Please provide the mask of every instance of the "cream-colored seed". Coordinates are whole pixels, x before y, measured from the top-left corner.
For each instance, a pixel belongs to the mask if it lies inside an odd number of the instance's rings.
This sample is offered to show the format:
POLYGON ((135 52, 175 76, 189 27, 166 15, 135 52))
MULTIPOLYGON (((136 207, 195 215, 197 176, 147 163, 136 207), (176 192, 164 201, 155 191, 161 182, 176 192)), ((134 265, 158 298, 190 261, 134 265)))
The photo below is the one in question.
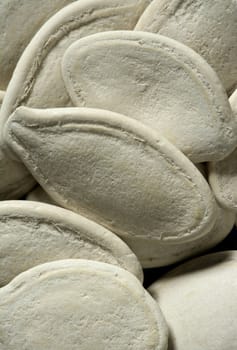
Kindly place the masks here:
POLYGON ((236 0, 230 0, 226 1, 220 0, 211 1, 203 0, 153 0, 151 4, 146 10, 138 22, 136 29, 149 32, 158 33, 177 40, 189 46, 205 58, 210 65, 215 69, 227 91, 231 91, 237 84, 237 63, 236 59, 237 53, 237 4, 236 0))
POLYGON ((0 0, 0 33, 1 31, 0 40, 0 72, 1 70, 0 78, 0 89, 6 89, 16 65, 21 55, 33 36, 44 23, 48 19, 55 13, 62 8, 76 0, 52 0, 54 1, 44 0, 39 1, 37 0, 0 0))
POLYGON ((154 239, 166 243, 192 241, 206 234, 214 225, 217 213, 214 199, 206 181, 193 164, 177 149, 164 138, 150 128, 130 118, 112 112, 97 109, 77 108, 51 109, 42 110, 19 107, 9 120, 6 126, 6 139, 10 145, 42 186, 56 202, 72 210, 82 214, 108 228, 122 237, 154 239))
POLYGON ((89 259, 109 263, 128 270, 133 273, 142 281, 142 271, 139 263, 132 251, 113 233, 81 216, 64 209, 51 205, 27 201, 1 201, 0 206, 0 286, 5 285, 20 273, 36 265, 50 261, 73 258, 82 259, 89 259))
MULTIPOLYGON (((73 106, 64 85, 61 73, 61 60, 66 49, 75 41, 85 36, 98 32, 110 30, 133 29, 139 17, 146 7, 151 2, 149 0, 108 0, 78 0, 59 11, 47 21, 42 26, 32 39, 17 63, 14 73, 7 89, 1 111, 0 126, 0 133, 2 132, 5 122, 14 110, 19 106, 23 105, 38 108, 49 108, 73 106)), ((32 188, 32 179, 27 171, 19 161, 15 161, 14 154, 7 149, 4 141, 0 135, 0 169, 2 169, 0 175, 1 179, 0 186, 0 199, 14 199, 23 195, 32 188), (25 187, 21 186, 23 182, 25 187)), ((55 1, 44 0, 42 6, 48 3, 47 6, 52 8, 58 4, 63 4, 63 0, 57 0, 55 4, 49 5, 55 1)), ((27 3, 31 10, 36 8, 35 1, 26 0, 21 2, 27 3)), ((31 20, 36 18, 37 14, 31 17, 30 14, 25 13, 31 20)), ((22 9, 24 14, 24 5, 22 9)))
POLYGON ((237 251, 230 252, 221 252, 204 256, 190 261, 173 270, 156 282, 149 288, 149 292, 158 302, 168 324, 170 332, 170 338, 169 342, 174 350, 201 350, 205 349, 212 350, 221 350, 225 349, 234 350, 237 346, 237 335, 236 331, 237 325, 237 286, 236 282, 237 276, 237 251))
POLYGON ((68 92, 76 106, 90 107, 107 109, 134 118, 158 131, 181 150, 185 155, 195 162, 201 162, 224 159, 235 148, 237 141, 237 126, 230 107, 227 96, 215 72, 204 59, 188 47, 172 39, 156 34, 132 31, 111 31, 113 32, 100 33, 81 39, 70 46, 64 56, 62 63, 62 72, 68 92))
POLYGON ((197 239, 191 242, 186 242, 182 244, 165 245, 160 242, 152 240, 139 239, 133 240, 128 237, 124 240, 136 254, 141 264, 144 268, 148 268, 165 266, 177 263, 181 261, 204 253, 215 246, 226 238, 233 228, 235 220, 235 213, 229 210, 218 207, 217 218, 213 228, 204 236, 197 239))
MULTIPOLYGON (((150 295, 143 287, 143 268, 164 267, 204 253, 224 240, 236 224, 237 202, 237 0, 40 0, 0 0, 0 350, 237 350, 237 252, 225 252, 199 257, 183 264, 158 280, 149 289, 150 295)), ((145 286, 150 274, 145 270, 145 286)))
POLYGON ((130 273, 118 267, 100 262, 78 259, 53 262, 37 266, 18 276, 8 285, 0 289, 0 322, 1 348, 11 350, 19 349, 50 350, 90 350, 94 349, 123 350, 127 348, 131 350, 167 350, 167 328, 159 308, 151 297, 144 289, 138 280, 130 273))

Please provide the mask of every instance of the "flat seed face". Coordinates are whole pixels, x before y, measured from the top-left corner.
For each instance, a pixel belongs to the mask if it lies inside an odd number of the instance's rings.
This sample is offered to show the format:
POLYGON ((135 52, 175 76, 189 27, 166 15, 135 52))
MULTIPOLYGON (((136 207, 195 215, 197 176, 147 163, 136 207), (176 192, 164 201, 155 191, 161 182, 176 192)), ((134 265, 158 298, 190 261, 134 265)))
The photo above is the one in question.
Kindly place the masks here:
MULTIPOLYGON (((66 49, 74 42, 80 38, 94 33, 109 30, 133 29, 139 17, 151 0, 126 0, 126 4, 121 0, 80 0, 73 3, 59 11, 45 23, 33 38, 25 50, 17 65, 12 78, 9 84, 1 111, 0 125, 2 129, 6 121, 11 114, 18 106, 23 105, 40 108, 53 107, 64 107, 72 105, 70 98, 65 88, 61 73, 61 60, 66 49)), ((13 187, 19 188, 23 177, 28 190, 31 188, 32 179, 26 176, 26 172, 19 163, 11 160, 11 153, 5 153, 4 146, 0 144, 1 149, 0 164, 0 168, 6 169, 2 176, 3 188, 0 187, 0 195, 3 199, 16 198, 11 187, 6 182, 11 181, 13 187)), ((27 1, 28 6, 31 8, 32 4, 27 1)), ((34 4, 32 8, 36 8, 34 0, 34 4)), ((44 1, 42 6, 48 2, 44 1)), ((60 2, 57 0, 55 6, 60 2)), ((31 17, 29 12, 27 16, 31 17)), ((20 193, 23 194, 28 191, 20 193)))
POLYGON ((0 286, 5 285, 20 273, 36 265, 55 260, 75 258, 96 260, 116 265, 128 270, 142 280, 142 270, 138 261, 130 249, 113 233, 81 216, 64 209, 41 203, 36 203, 25 201, 1 201, 0 206, 0 286))
POLYGON ((218 206, 217 218, 213 228, 204 236, 190 242, 185 242, 182 244, 173 244, 168 246, 160 242, 153 240, 149 240, 138 238, 135 240, 128 237, 124 238, 124 239, 128 245, 137 256, 143 268, 149 268, 167 266, 198 255, 202 254, 215 246, 227 237, 234 225, 235 219, 235 213, 231 211, 218 206))
POLYGON ((6 96, 1 118, 3 124, 16 107, 23 105, 38 108, 65 107, 71 105, 71 101, 65 88, 61 74, 61 60, 66 50, 72 43, 81 38, 94 33, 110 30, 133 29, 139 17, 151 0, 128 0, 125 5, 123 0, 81 0, 75 2, 59 11, 44 24, 28 45, 17 65, 14 75, 9 85, 6 96))
POLYGON ((182 265, 153 284, 149 289, 152 296, 158 301, 170 329, 170 342, 175 350, 201 350, 205 349, 212 350, 223 350, 223 348, 233 350, 237 348, 237 336, 236 332, 237 324, 237 288, 236 284, 237 274, 237 255, 235 251, 229 251, 204 256, 193 260, 182 265))
POLYGON ((63 206, 79 212, 109 228, 121 236, 151 238, 168 243, 192 240, 207 233, 214 224, 216 216, 216 207, 210 190, 205 180, 197 169, 187 158, 165 139, 145 126, 132 119, 107 111, 91 109, 69 109, 35 110, 21 107, 10 120, 6 129, 6 137, 9 143, 38 181, 47 191, 53 199, 63 206))
POLYGON ((5 349, 11 350, 15 349, 54 350, 76 349, 87 350, 95 349, 122 350, 128 348, 132 350, 167 350, 167 329, 160 311, 156 304, 133 275, 111 265, 85 260, 68 261, 60 261, 39 266, 19 276, 0 291, 0 320, 1 346, 5 349))
POLYGON ((80 40, 75 43, 67 50, 63 60, 62 71, 68 91, 75 105, 80 106, 106 109, 120 113, 136 119, 150 126, 161 133, 195 162, 200 162, 224 158, 236 145, 236 127, 226 95, 215 73, 203 59, 191 49, 177 42, 165 37, 149 33, 130 31, 118 31, 97 34, 80 40))
MULTIPOLYGON (((124 17, 132 25, 131 30, 133 28, 145 8, 152 0, 126 0, 125 4, 123 0, 110 0, 106 2, 102 0, 98 1, 82 0, 76 2, 75 0, 41 0, 39 5, 38 0, 0 0, 0 30, 2 34, 0 38, 0 50, 1 54, 0 59, 0 69, 1 73, 0 82, 0 89, 6 89, 16 65, 24 50, 27 46, 34 35, 44 24, 49 18, 66 6, 75 2, 74 9, 81 7, 81 17, 83 17, 83 5, 88 4, 88 9, 93 17, 93 12, 102 7, 106 4, 107 12, 111 11, 111 18, 115 23, 117 20, 115 10, 117 6, 117 14, 123 11, 124 17)), ((125 28, 128 28, 124 20, 125 28)), ((76 10, 74 14, 76 18, 76 10)))
POLYGON ((231 90, 237 84, 237 64, 236 60, 237 52, 237 20, 237 3, 235 0, 229 1, 217 0, 213 1, 199 0, 154 0, 141 17, 136 27, 137 30, 147 31, 164 35, 177 40, 189 46, 205 58, 218 74, 222 82, 227 90, 231 90))
POLYGON ((38 0, 0 0, 0 29, 1 33, 0 42, 0 69, 1 73, 0 84, 0 89, 6 89, 18 60, 20 57, 24 49, 28 44, 33 36, 49 17, 65 6, 74 1, 72 0, 40 0, 40 4, 38 0))
MULTIPOLYGON (((226 208, 232 210, 237 211, 237 149, 235 149, 230 155, 223 160, 218 162, 211 162, 208 167, 209 173, 209 182, 216 197, 220 204, 226 208)), ((235 117, 237 120, 237 89, 231 96, 229 100, 235 117)))

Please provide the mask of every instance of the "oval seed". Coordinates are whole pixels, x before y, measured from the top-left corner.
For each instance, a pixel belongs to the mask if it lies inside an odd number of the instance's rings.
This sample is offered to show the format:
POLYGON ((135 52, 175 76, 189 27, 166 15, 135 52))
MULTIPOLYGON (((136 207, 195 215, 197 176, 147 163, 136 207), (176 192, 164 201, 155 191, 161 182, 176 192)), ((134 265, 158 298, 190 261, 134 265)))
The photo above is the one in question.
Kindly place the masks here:
MULTIPOLYGON (((70 98, 65 88, 61 73, 61 60, 65 51, 72 43, 80 38, 96 32, 109 30, 128 29, 133 29, 139 17, 151 0, 126 0, 126 4, 121 0, 80 0, 73 3, 59 11, 45 23, 33 38, 25 50, 18 62, 11 80, 8 86, 1 111, 0 126, 0 130, 2 130, 6 121, 13 111, 19 106, 23 105, 40 108, 53 107, 64 107, 72 105, 70 98)), ((4 169, 0 175, 1 182, 0 189, 0 198, 5 199, 11 198, 15 199, 17 194, 15 188, 18 189, 19 195, 22 195, 32 188, 32 179, 19 161, 14 161, 14 155, 7 149, 3 139, 0 143, 0 168, 4 169), (23 182, 26 186, 21 188, 23 182)))
POLYGON ((141 237, 149 239, 153 238, 168 243, 194 240, 208 232, 213 227, 216 217, 216 206, 208 184, 196 167, 177 149, 165 139, 151 129, 133 119, 107 111, 92 109, 76 108, 43 110, 31 109, 21 106, 13 115, 7 124, 6 135, 9 144, 28 168, 40 184, 54 200, 63 206, 80 213, 110 229, 123 237, 141 237))
POLYGON ((87 259, 105 262, 115 265, 128 270, 133 273, 142 281, 143 277, 142 270, 137 259, 130 249, 114 234, 97 224, 79 215, 62 208, 51 205, 27 201, 1 201, 0 207, 0 286, 5 285, 20 273, 34 266, 54 260, 75 258, 80 259, 87 259))
POLYGON ((117 112, 138 120, 148 125, 162 134, 171 142, 196 163, 206 161, 223 159, 234 149, 237 142, 237 126, 230 107, 227 96, 216 74, 203 58, 186 46, 169 38, 155 34, 132 31, 113 31, 89 36, 78 41, 71 45, 64 55, 62 66, 63 77, 69 93, 75 105, 81 107, 101 108, 117 112))
POLYGON ((232 1, 214 0, 216 1, 196 0, 153 0, 139 20, 135 29, 161 34, 181 42, 192 48, 207 60, 217 73, 227 91, 231 91, 236 85, 237 81, 237 63, 236 59, 237 53, 237 1, 232 1))
POLYGON ((230 251, 207 255, 194 259, 180 266, 169 273, 153 284, 149 289, 152 296, 158 301, 170 329, 170 341, 173 350, 201 350, 206 349, 211 350, 236 349, 237 345, 237 336, 236 332, 237 324, 237 287, 236 283, 237 275, 237 255, 236 251, 230 251))
POLYGON ((112 265, 93 261, 76 259, 78 260, 62 260, 41 265, 19 275, 8 285, 0 289, 0 321, 1 347, 11 350, 15 349, 54 350, 79 350, 105 349, 124 350, 129 345, 129 350, 166 350, 168 334, 166 325, 159 308, 137 279, 127 271, 112 265))

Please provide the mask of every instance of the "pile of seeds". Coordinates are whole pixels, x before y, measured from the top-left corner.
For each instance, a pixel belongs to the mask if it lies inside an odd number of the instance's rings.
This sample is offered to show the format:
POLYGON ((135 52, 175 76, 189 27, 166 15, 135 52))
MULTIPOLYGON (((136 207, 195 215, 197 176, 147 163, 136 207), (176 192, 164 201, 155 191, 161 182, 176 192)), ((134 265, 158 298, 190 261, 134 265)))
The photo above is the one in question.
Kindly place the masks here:
POLYGON ((143 269, 168 266, 205 253, 228 236, 236 220, 237 200, 237 1, 211 0, 40 0, 0 0, 0 239, 0 350, 235 350, 237 346, 237 252, 229 251, 206 255, 185 262, 157 280, 147 291, 143 286, 143 269))

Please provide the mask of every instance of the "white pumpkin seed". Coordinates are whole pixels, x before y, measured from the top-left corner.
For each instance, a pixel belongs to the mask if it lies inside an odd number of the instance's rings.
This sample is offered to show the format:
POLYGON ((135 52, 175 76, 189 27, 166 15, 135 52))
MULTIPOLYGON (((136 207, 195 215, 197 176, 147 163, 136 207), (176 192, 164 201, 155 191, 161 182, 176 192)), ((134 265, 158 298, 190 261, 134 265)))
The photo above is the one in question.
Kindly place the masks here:
POLYGON ((113 264, 128 270, 133 273, 142 281, 142 270, 138 261, 132 252, 116 235, 97 224, 79 215, 64 209, 51 205, 27 201, 1 201, 0 207, 0 287, 6 284, 20 273, 30 268, 39 264, 55 260, 71 258, 77 258, 95 260, 113 264))
MULTIPOLYGON (((133 29, 139 17, 151 0, 127 0, 125 4, 123 0, 81 0, 72 3, 58 12, 45 23, 33 38, 25 50, 17 64, 16 68, 7 89, 1 111, 0 126, 2 130, 6 121, 12 112, 20 105, 25 105, 38 108, 71 106, 71 101, 65 88, 61 73, 61 59, 66 49, 75 41, 84 36, 101 31, 123 29, 133 29)), ((0 190, 0 198, 5 199, 15 199, 24 194, 32 188, 32 179, 29 175, 24 167, 18 162, 14 161, 14 155, 6 147, 3 139, 0 143, 0 169, 2 169, 0 176, 1 181, 0 190), (26 185, 22 188, 22 181, 26 185)), ((36 9, 35 4, 27 4, 31 7, 36 9)), ((31 18, 35 19, 36 14, 31 18)), ((30 17, 30 12, 26 15, 30 17)), ((45 0, 42 6, 47 2, 45 0)), ((24 16, 25 21, 25 14, 23 10, 24 16)))
POLYGON ((135 241, 127 236, 124 240, 136 254, 142 266, 145 268, 161 267, 173 264, 194 256, 202 254, 215 246, 227 237, 234 225, 235 215, 232 211, 218 207, 218 212, 216 221, 214 227, 204 236, 190 242, 185 242, 182 244, 173 244, 168 246, 160 242, 153 240, 149 240, 138 238, 135 241))
POLYGON ((237 286, 236 282, 237 278, 237 251, 226 251, 200 257, 183 264, 166 275, 152 285, 149 290, 154 299, 158 301, 169 327, 170 333, 169 345, 172 350, 222 350, 224 349, 233 350, 237 348, 237 286))
POLYGON ((112 265, 93 261, 76 259, 78 260, 62 260, 41 265, 31 269, 15 278, 10 284, 0 289, 0 323, 1 345, 2 349, 14 350, 16 349, 33 350, 63 350, 67 349, 74 350, 90 350, 94 349, 121 350, 128 348, 132 350, 167 350, 167 328, 159 307, 134 276, 125 270, 112 265))
POLYGON ((216 74, 203 58, 191 49, 176 41, 160 35, 142 32, 130 31, 113 31, 89 36, 78 41, 71 45, 64 55, 62 66, 62 70, 66 86, 74 104, 80 107, 86 107, 101 108, 124 114, 129 117, 135 118, 157 130, 196 163, 206 161, 223 159, 235 148, 237 141, 237 126, 230 107, 227 96, 216 74))
POLYGON ((236 58, 237 54, 237 4, 236 0, 229 1, 217 0, 213 1, 201 0, 153 0, 150 5, 141 17, 135 29, 161 34, 177 40, 192 48, 206 59, 218 74, 226 89, 229 91, 237 84, 237 62, 236 58))
POLYGON ((133 119, 107 111, 92 109, 76 108, 40 110, 19 107, 7 123, 6 138, 10 145, 34 176, 38 182, 56 202, 97 222, 123 237, 154 239, 168 243, 194 240, 210 231, 214 225, 217 215, 215 202, 209 187, 206 181, 194 165, 176 148, 156 132, 133 119))

